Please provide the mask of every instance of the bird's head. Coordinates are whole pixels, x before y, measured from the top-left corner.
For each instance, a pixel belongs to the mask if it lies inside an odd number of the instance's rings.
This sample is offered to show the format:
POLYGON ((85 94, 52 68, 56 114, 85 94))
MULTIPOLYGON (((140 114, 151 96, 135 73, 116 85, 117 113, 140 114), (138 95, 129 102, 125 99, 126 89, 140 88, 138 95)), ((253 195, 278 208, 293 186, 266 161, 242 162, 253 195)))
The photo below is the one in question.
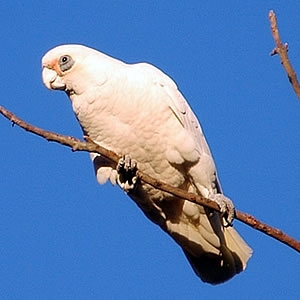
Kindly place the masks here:
MULTIPOLYGON (((100 70, 101 61, 105 61, 105 55, 93 49, 80 45, 62 45, 54 48, 47 52, 42 59, 42 78, 46 87, 51 90, 64 90, 69 96, 82 94, 86 89, 89 86, 95 82, 101 85, 106 79, 105 73, 100 70), (98 72, 94 71, 98 68, 98 72)), ((105 62, 101 64, 105 65, 105 62)))

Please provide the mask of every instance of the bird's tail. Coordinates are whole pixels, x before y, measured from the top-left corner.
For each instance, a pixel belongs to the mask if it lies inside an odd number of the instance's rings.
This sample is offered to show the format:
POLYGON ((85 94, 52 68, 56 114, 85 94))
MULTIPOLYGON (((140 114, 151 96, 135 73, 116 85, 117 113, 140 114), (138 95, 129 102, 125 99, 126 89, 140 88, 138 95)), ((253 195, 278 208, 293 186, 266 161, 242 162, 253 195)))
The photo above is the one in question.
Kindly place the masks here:
POLYGON ((217 284, 222 283, 228 280, 245 269, 248 260, 252 254, 252 250, 241 237, 233 227, 225 227, 224 230, 224 234, 226 245, 221 246, 219 255, 211 253, 203 253, 199 256, 195 256, 187 251, 188 250, 183 250, 193 269, 198 276, 205 282, 212 284, 217 284))

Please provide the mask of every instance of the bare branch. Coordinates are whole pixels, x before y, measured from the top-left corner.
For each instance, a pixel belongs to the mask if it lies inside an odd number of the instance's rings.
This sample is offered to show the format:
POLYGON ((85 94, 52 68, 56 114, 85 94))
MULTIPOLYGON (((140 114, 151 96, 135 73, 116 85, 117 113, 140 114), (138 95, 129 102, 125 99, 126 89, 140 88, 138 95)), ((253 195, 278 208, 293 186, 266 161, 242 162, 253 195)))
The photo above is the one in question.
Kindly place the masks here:
MULTIPOLYGON (((112 167, 115 167, 121 157, 113 152, 106 149, 95 143, 87 137, 85 137, 86 142, 80 140, 70 136, 65 136, 49 131, 44 130, 29 124, 19 118, 11 112, 0 106, 0 113, 12 122, 25 130, 40 136, 50 141, 53 141, 72 148, 73 151, 82 151, 99 153, 106 158, 112 163, 112 167)), ((201 196, 190 193, 157 180, 138 170, 139 179, 148 184, 156 188, 169 193, 179 198, 187 200, 212 209, 218 211, 219 211, 219 207, 215 202, 201 196)), ((248 225, 249 226, 266 234, 287 245, 300 253, 300 242, 289 236, 280 230, 263 223, 252 216, 243 212, 236 210, 236 219, 248 225)))
POLYGON ((288 45, 287 43, 283 44, 281 41, 277 25, 277 19, 275 13, 271 10, 269 13, 269 20, 270 22, 272 35, 275 42, 276 46, 272 51, 270 55, 272 56, 276 54, 280 55, 281 62, 287 74, 289 80, 295 92, 299 99, 300 99, 300 87, 299 83, 297 79, 297 75, 294 70, 289 60, 288 55, 288 45))

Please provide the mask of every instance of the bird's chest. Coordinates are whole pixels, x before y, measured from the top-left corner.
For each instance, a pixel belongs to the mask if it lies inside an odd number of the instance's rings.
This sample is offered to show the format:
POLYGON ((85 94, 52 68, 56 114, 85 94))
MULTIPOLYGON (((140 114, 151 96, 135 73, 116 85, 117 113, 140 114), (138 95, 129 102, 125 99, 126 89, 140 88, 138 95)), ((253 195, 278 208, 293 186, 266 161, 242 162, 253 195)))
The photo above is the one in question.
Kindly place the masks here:
POLYGON ((98 100, 80 105, 77 109, 76 115, 85 133, 94 141, 120 155, 128 154, 133 159, 137 161, 140 170, 156 178, 178 186, 184 181, 183 177, 178 170, 171 165, 167 158, 167 154, 172 144, 174 144, 172 130, 176 132, 177 120, 173 125, 173 118, 171 110, 167 106, 159 105, 145 101, 144 102, 132 100, 131 102, 119 100, 120 101, 109 101, 96 99, 98 100))

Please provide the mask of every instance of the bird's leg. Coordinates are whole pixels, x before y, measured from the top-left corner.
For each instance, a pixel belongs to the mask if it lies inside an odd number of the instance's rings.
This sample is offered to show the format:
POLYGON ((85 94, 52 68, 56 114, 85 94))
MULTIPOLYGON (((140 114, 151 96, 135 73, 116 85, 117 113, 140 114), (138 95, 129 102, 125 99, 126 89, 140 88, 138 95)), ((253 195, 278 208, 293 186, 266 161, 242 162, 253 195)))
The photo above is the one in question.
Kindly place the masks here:
POLYGON ((213 201, 214 201, 219 205, 221 214, 224 219, 224 225, 225 227, 232 226, 232 223, 235 216, 235 210, 233 202, 227 197, 220 193, 216 193, 216 194, 211 193, 208 198, 213 201))
POLYGON ((117 165, 116 169, 118 174, 117 177, 117 182, 122 189, 127 193, 133 190, 135 187, 137 180, 137 173, 136 175, 137 169, 137 162, 131 159, 129 155, 123 155, 120 159, 117 165))

